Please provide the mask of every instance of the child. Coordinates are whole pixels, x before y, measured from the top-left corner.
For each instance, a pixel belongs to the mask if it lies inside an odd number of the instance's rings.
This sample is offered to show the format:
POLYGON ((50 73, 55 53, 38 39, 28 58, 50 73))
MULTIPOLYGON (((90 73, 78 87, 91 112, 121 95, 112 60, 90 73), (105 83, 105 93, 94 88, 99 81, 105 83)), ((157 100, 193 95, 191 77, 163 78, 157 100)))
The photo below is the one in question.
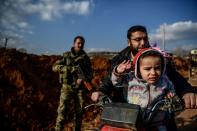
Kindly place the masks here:
POLYGON ((132 63, 128 60, 129 61, 124 61, 116 67, 113 70, 111 78, 113 85, 117 86, 120 85, 125 85, 126 83, 126 90, 124 94, 128 103, 140 105, 142 109, 144 109, 150 106, 152 102, 158 98, 158 97, 166 94, 166 97, 170 98, 174 96, 174 90, 173 85, 169 80, 165 74, 165 59, 163 55, 158 51, 154 49, 150 48, 147 48, 140 50, 134 58, 132 63), (133 66, 134 68, 134 73, 132 70, 131 72, 133 66))

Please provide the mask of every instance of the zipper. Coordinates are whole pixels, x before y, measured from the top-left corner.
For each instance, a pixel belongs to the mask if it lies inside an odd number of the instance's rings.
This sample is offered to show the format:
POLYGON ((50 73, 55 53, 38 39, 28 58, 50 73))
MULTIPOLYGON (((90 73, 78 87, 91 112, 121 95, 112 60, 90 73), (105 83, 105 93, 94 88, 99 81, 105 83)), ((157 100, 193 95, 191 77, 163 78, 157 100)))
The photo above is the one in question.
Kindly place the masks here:
POLYGON ((148 101, 147 108, 150 104, 150 98, 151 100, 150 96, 151 98, 150 93, 150 86, 148 84, 148 101))

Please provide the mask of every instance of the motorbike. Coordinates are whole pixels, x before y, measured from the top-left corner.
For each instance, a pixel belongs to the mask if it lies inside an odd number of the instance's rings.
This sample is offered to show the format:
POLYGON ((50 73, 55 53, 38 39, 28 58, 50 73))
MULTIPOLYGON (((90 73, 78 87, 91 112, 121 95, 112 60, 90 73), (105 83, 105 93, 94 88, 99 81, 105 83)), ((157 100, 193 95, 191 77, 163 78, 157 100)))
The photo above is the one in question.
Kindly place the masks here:
POLYGON ((160 96, 159 98, 152 102, 152 104, 145 109, 143 109, 138 105, 126 103, 111 102, 113 101, 109 97, 105 96, 101 96, 98 103, 89 105, 85 107, 86 109, 92 106, 96 106, 102 110, 101 116, 100 119, 100 125, 97 131, 150 131, 157 130, 159 124, 160 129, 158 129, 164 131, 166 130, 165 125, 165 121, 168 121, 173 115, 176 112, 183 110, 182 102, 179 98, 179 97, 175 95, 174 97, 170 98, 164 98, 164 96, 160 96))

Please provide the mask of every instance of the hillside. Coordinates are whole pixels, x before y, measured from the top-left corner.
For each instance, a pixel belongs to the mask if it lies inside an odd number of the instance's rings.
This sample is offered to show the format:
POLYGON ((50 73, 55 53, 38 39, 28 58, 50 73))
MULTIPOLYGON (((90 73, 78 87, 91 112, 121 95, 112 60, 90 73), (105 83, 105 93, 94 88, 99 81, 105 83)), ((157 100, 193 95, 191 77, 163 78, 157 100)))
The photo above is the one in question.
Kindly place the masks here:
MULTIPOLYGON (((23 53, 19 52, 14 49, 8 49, 0 48, 0 129, 9 130, 25 130, 23 131, 32 130, 53 130, 57 113, 56 112, 58 105, 61 85, 59 84, 58 77, 57 73, 52 72, 52 66, 58 58, 59 60, 61 56, 48 56, 44 55, 40 56, 36 55, 23 53)), ((99 57, 96 61, 92 62, 95 68, 94 74, 95 78, 92 82, 96 85, 100 84, 100 78, 104 77, 106 73, 107 69, 105 68, 109 67, 110 63, 104 58, 99 57), (98 63, 103 64, 100 66, 95 66, 100 64, 98 63), (108 66, 105 65, 108 64, 108 66), (97 73, 102 72, 103 73, 97 73)), ((69 113, 71 115, 67 115, 67 121, 71 120, 73 114, 69 113)), ((90 101, 89 94, 87 94, 86 101, 87 105, 90 101)), ((89 121, 92 119, 87 117, 83 121, 89 121)), ((72 112, 72 107, 70 111, 72 112)), ((93 117, 92 115, 88 117, 93 117)))
POLYGON ((51 65, 60 57, 58 56, 39 56, 17 52, 15 49, 5 50, 1 48, 0 52, 0 93, 1 99, 0 103, 1 117, 1 129, 3 128, 6 130, 10 129, 23 130, 34 130, 49 129, 53 127, 56 114, 57 102, 59 98, 59 94, 60 86, 58 83, 58 74, 54 73, 51 69, 51 65))

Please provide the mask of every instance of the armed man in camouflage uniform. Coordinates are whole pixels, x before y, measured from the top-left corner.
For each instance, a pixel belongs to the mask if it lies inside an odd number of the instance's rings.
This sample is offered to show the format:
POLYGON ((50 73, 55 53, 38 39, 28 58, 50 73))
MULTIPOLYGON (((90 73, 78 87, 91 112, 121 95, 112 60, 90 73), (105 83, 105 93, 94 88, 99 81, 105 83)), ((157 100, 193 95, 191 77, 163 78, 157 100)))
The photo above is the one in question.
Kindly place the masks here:
POLYGON ((82 120, 82 110, 83 104, 82 91, 83 91, 85 87, 83 82, 88 81, 90 82, 92 78, 92 72, 90 60, 89 58, 83 49, 85 43, 85 39, 81 36, 77 36, 74 40, 73 45, 70 52, 67 52, 63 54, 63 58, 62 60, 58 60, 53 66, 53 71, 58 72, 59 72, 59 76, 60 82, 62 85, 60 99, 59 103, 58 110, 57 109, 58 115, 56 121, 56 125, 55 130, 58 131, 63 131, 64 127, 65 117, 65 110, 69 109, 69 104, 71 99, 74 99, 75 109, 75 131, 80 131, 82 120), (80 69, 82 72, 79 71, 79 67, 80 69))

